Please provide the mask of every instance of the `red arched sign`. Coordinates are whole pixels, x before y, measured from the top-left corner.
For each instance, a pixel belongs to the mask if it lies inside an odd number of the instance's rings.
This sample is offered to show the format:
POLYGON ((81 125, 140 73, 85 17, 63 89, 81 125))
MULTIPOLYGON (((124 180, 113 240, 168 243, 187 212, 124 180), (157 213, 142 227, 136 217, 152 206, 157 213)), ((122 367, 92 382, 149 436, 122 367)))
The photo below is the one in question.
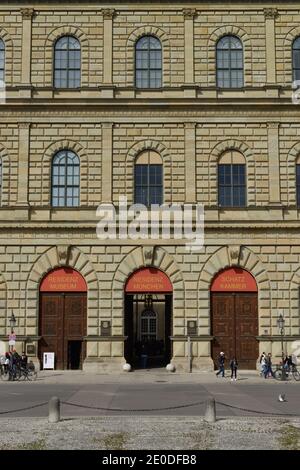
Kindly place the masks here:
POLYGON ((211 286, 211 292, 257 292, 257 285, 255 280, 253 276, 248 272, 240 268, 230 268, 219 272, 214 279, 211 286))
POLYGON ((56 268, 45 276, 40 285, 40 292, 87 292, 87 286, 85 281, 83 277, 76 271, 70 268, 56 268))
POLYGON ((143 268, 133 273, 129 278, 126 284, 125 289, 125 293, 172 293, 173 289, 172 285, 167 275, 161 271, 155 268, 143 268))

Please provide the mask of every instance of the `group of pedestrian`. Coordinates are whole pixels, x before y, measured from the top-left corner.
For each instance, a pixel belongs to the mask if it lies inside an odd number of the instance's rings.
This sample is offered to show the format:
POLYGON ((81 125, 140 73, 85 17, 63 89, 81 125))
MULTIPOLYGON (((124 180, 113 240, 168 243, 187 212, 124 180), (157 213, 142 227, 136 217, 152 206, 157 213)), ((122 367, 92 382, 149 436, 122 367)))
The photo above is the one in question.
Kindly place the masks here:
MULTIPOLYGON (((221 373, 223 378, 224 376, 225 378, 225 362, 226 360, 225 353, 221 351, 218 357, 218 362, 219 370, 216 374, 217 378, 221 373)), ((237 375, 238 363, 237 359, 234 355, 230 360, 229 364, 231 371, 231 381, 237 381, 237 375)))
POLYGON ((20 356, 15 349, 11 351, 7 352, 6 351, 5 355, 1 356, 1 367, 4 373, 9 373, 9 379, 13 381, 16 376, 16 373, 18 368, 27 368, 28 364, 28 360, 27 356, 24 351, 20 356))
MULTIPOLYGON (((266 379, 270 377, 276 378, 272 368, 272 357, 271 353, 265 354, 267 353, 263 352, 260 357, 260 364, 261 368, 260 375, 266 379)), ((215 376, 219 377, 220 375, 225 378, 225 364, 226 358, 224 352, 220 352, 217 360, 219 369, 215 376)), ((236 357, 232 356, 229 362, 229 364, 231 371, 231 381, 236 381, 237 379, 238 362, 236 357)), ((295 365, 295 364, 291 355, 289 356, 282 354, 282 365, 286 372, 289 372, 295 365)))
POLYGON ((275 377, 272 368, 272 357, 271 353, 265 354, 267 353, 263 352, 260 357, 261 372, 260 374, 266 379, 269 377, 275 377))

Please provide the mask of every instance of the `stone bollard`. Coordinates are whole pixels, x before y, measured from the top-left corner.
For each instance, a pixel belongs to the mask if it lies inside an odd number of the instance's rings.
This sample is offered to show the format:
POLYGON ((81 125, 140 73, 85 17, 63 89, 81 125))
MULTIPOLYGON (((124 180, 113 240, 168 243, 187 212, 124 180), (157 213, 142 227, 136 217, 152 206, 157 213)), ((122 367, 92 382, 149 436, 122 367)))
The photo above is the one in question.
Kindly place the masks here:
POLYGON ((52 397, 49 402, 49 412, 48 421, 51 423, 56 423, 60 421, 60 401, 58 397, 52 397))
POLYGON ((206 406, 204 418, 205 421, 211 423, 215 423, 216 421, 216 407, 215 400, 214 398, 210 398, 206 403, 206 406))

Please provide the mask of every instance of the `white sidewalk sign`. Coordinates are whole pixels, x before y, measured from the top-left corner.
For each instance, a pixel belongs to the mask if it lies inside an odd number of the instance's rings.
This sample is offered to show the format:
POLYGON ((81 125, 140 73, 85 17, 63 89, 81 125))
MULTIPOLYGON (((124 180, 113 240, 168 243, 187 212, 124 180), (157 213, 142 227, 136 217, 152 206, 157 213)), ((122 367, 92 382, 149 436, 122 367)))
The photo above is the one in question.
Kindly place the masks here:
POLYGON ((53 369, 54 371, 54 358, 55 354, 53 352, 43 353, 43 369, 53 369))

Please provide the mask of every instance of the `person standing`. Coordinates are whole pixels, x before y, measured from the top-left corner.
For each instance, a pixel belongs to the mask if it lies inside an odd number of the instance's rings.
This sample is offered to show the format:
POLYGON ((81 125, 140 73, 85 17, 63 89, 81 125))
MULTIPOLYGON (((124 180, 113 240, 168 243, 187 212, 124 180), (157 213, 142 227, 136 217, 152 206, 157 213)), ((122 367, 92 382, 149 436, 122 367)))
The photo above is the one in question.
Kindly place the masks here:
POLYGON ((222 377, 225 377, 225 356, 224 352, 220 352, 219 356, 218 357, 218 362, 219 370, 216 374, 217 378, 221 372, 222 373, 222 377))
POLYGON ((237 378, 237 373, 238 363, 236 357, 234 357, 230 360, 231 376, 231 381, 235 380, 236 382, 237 378))
POLYGON ((21 358, 21 367, 25 368, 26 370, 28 362, 28 358, 25 352, 23 352, 21 358))

